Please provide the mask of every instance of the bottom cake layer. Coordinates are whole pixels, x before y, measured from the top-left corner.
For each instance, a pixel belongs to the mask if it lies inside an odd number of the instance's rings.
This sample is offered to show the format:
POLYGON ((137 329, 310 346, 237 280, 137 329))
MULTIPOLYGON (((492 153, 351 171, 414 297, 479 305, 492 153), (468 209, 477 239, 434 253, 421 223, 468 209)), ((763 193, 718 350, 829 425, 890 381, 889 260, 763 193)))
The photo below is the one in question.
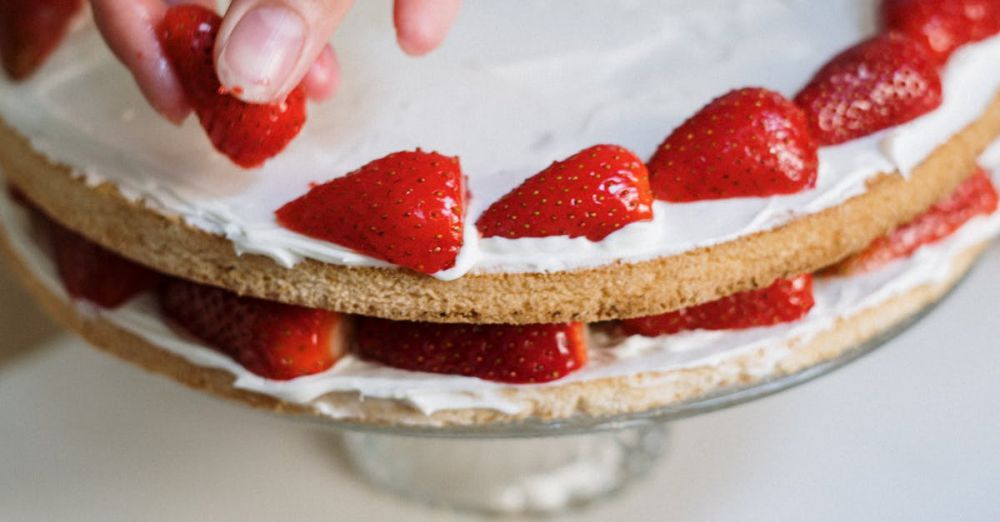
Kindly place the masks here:
POLYGON ((973 219, 947 239, 874 272, 850 277, 825 277, 816 281, 816 307, 803 319, 791 324, 737 331, 698 331, 652 338, 619 336, 599 327, 592 329, 589 366, 554 383, 534 385, 508 385, 466 377, 401 371, 347 357, 326 372, 289 381, 268 380, 251 373, 226 356, 182 335, 164 322, 152 296, 140 296, 118 310, 105 310, 68 298, 42 245, 32 234, 26 212, 3 197, 0 209, 6 231, 5 251, 15 269, 55 317, 105 351, 196 388, 274 411, 317 415, 368 423, 422 425, 480 425, 532 418, 546 420, 643 412, 787 375, 842 356, 861 343, 889 329, 943 296, 970 268, 985 244, 1000 228, 1000 214, 973 219))

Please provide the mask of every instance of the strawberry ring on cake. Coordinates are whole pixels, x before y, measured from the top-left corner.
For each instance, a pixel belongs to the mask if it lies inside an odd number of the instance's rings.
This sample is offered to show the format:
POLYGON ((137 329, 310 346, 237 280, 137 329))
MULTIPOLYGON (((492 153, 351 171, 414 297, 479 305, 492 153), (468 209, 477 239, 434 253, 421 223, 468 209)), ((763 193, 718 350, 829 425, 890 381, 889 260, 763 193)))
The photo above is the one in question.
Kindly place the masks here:
MULTIPOLYGON (((446 48, 418 66, 379 43, 373 24, 348 24, 337 46, 358 51, 343 66, 349 82, 331 105, 309 107, 301 88, 273 106, 245 103, 217 79, 212 54, 221 17, 203 6, 173 5, 154 29, 196 117, 178 129, 147 107, 76 1, 18 1, 0 14, 0 54, 8 77, 0 91, 0 165, 9 190, 0 200, 1 249, 34 294, 59 321, 113 355, 202 390, 267 409, 370 425, 472 426, 647 414, 790 377, 857 354, 861 346, 907 323, 957 284, 1000 228, 995 175, 1000 163, 1000 71, 1000 5, 981 0, 779 1, 628 2, 609 11, 604 1, 586 0, 572 14, 540 0, 471 6, 446 48), (494 30, 499 19, 517 20, 532 39, 494 30)), ((361 18, 385 6, 359 5, 361 18)))
MULTIPOLYGON (((778 281, 770 286, 661 315, 597 324, 486 325, 418 323, 343 314, 239 296, 228 291, 153 272, 95 244, 46 217, 16 190, 0 201, 5 253, 31 290, 56 318, 107 352, 196 388, 264 409, 365 424, 478 427, 526 420, 600 419, 682 405, 787 376, 845 357, 863 343, 897 327, 943 296, 968 271, 988 241, 1000 233, 999 195, 988 172, 980 170, 917 218, 877 240, 861 252, 821 272, 778 281)), ((993 147, 988 164, 1000 167, 1000 148, 993 147)))

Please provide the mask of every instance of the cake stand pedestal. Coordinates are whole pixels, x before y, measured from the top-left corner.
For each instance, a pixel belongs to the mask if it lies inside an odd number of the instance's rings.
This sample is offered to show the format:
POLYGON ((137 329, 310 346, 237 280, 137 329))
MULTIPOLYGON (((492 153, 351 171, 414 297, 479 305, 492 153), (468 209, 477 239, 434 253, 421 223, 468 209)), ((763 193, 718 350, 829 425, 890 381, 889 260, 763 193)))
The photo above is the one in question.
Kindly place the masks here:
POLYGON ((365 480, 377 487, 413 500, 439 507, 496 514, 549 514, 591 502, 616 492, 647 472, 665 451, 669 421, 722 409, 760 398, 812 380, 868 354, 909 328, 935 307, 933 303, 881 334, 832 359, 792 374, 781 375, 749 386, 730 388, 705 397, 646 412, 612 417, 581 417, 557 422, 527 421, 521 423, 478 427, 375 427, 334 421, 333 425, 342 429, 341 440, 347 459, 365 480))
POLYGON ((615 492, 650 469, 663 450, 667 429, 662 423, 643 427, 587 434, 525 438, 427 438, 353 432, 343 433, 344 449, 350 462, 373 485, 420 502, 457 509, 509 514, 550 513, 589 502, 615 492))

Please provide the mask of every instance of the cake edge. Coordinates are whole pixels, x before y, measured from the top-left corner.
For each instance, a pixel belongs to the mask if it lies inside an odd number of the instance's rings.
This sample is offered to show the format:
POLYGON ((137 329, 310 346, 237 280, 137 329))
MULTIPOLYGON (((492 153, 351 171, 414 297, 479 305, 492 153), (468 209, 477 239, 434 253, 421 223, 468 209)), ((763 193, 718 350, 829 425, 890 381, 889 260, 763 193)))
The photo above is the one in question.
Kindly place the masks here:
MULTIPOLYGON (((415 427, 484 427, 527 421, 563 421, 580 416, 590 419, 644 413, 796 373, 845 355, 862 343, 891 329, 946 295, 972 267, 988 245, 989 240, 968 248, 953 259, 949 276, 941 282, 922 285, 856 314, 840 319, 834 327, 807 340, 796 339, 781 347, 767 347, 733 355, 720 363, 660 372, 646 372, 633 375, 535 387, 511 388, 503 392, 504 398, 523 406, 516 415, 483 408, 442 410, 426 414, 400 401, 359 397, 358 393, 333 393, 323 396, 322 405, 327 412, 337 411, 337 420, 347 423, 387 427, 403 425, 415 427), (776 370, 766 374, 753 369, 772 364, 776 370), (789 350, 776 361, 771 351, 789 350)), ((80 335, 96 348, 149 371, 168 377, 191 388, 273 413, 335 420, 315 406, 295 404, 262 394, 233 387, 235 376, 223 370, 197 366, 99 317, 89 316, 45 287, 12 248, 5 234, 0 234, 0 249, 9 266, 41 305, 61 325, 80 335)))
POLYGON ((28 140, 0 121, 0 164, 10 182, 56 221, 123 255, 162 272, 260 298, 343 312, 399 320, 517 324, 575 321, 592 322, 657 314, 717 299, 741 291, 767 286, 777 279, 815 271, 836 262, 861 249, 880 236, 920 214, 970 175, 981 152, 1000 135, 1000 94, 979 119, 938 148, 906 180, 900 174, 883 174, 869 182, 868 191, 832 208, 794 220, 775 229, 681 254, 637 263, 618 263, 591 269, 546 273, 470 274, 449 283, 404 270, 331 265, 309 260, 288 269, 261 255, 238 255, 229 240, 197 229, 125 198, 112 184, 90 187, 66 166, 52 163, 32 148, 28 140))

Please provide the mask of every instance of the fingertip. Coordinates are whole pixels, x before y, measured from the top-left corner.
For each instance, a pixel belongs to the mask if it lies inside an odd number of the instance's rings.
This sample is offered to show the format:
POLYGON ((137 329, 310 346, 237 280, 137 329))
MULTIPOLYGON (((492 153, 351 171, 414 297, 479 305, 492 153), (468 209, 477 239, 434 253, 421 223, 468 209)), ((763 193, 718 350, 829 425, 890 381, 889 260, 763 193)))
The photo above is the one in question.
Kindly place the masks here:
POLYGON ((190 112, 190 107, 172 67, 163 53, 155 29, 166 10, 165 4, 157 0, 104 0, 92 2, 94 18, 104 38, 114 53, 132 74, 140 90, 154 110, 173 123, 181 124, 190 112))
POLYGON ((396 0, 394 11, 394 19, 397 35, 398 44, 403 51, 412 56, 422 56, 437 48, 445 39, 458 13, 461 4, 460 0, 396 0))
POLYGON ((191 108, 179 86, 174 83, 172 78, 155 75, 151 76, 134 75, 144 96, 154 110, 175 125, 181 125, 191 112, 191 108))
POLYGON ((332 97, 338 88, 341 76, 339 61, 334 50, 328 44, 320 54, 308 72, 303 82, 304 87, 309 98, 315 101, 324 101, 332 97))
POLYGON ((190 107, 176 107, 159 110, 157 111, 169 122, 176 126, 181 126, 187 118, 191 111, 190 107))

